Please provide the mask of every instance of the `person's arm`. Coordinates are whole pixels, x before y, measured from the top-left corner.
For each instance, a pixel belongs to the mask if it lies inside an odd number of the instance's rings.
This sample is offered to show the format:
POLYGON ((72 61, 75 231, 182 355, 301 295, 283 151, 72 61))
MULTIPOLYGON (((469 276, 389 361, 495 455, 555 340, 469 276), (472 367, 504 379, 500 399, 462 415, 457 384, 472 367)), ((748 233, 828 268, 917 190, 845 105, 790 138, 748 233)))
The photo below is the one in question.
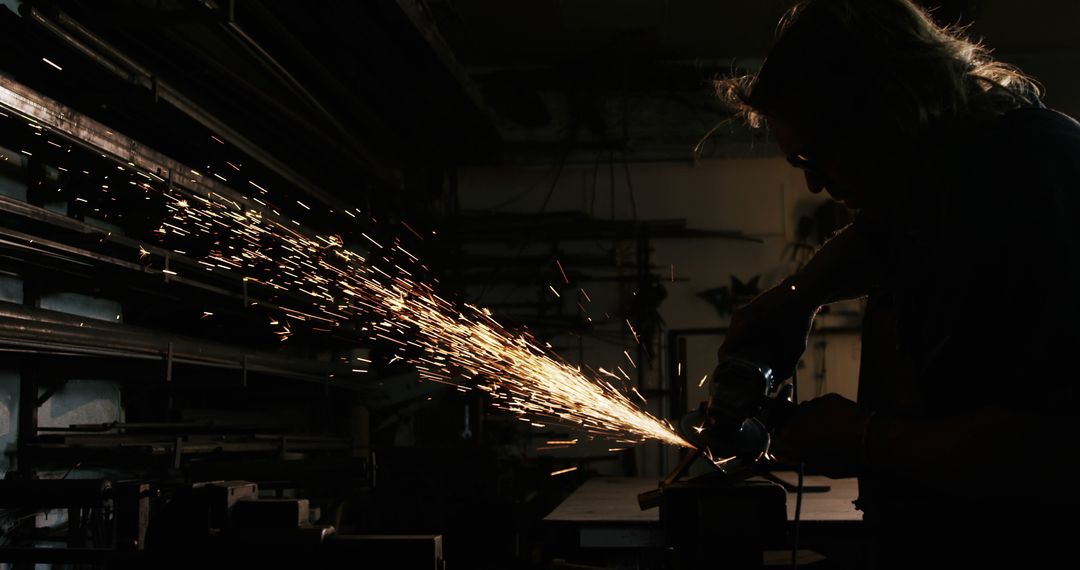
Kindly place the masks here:
POLYGON ((733 315, 726 337, 718 352, 718 357, 721 361, 731 354, 769 365, 781 379, 789 376, 805 350, 806 339, 817 311, 822 305, 843 299, 860 297, 866 294, 878 273, 877 255, 868 240, 857 232, 854 225, 849 225, 822 246, 803 270, 763 293, 733 315))
POLYGON ((841 230, 821 247, 803 269, 788 280, 788 286, 794 285, 807 304, 811 304, 818 307, 833 302, 865 296, 880 274, 880 262, 878 254, 869 240, 861 234, 855 224, 851 224, 841 230))
POLYGON ((1046 497, 1046 489, 1037 482, 1065 484, 1077 464, 1078 445, 1075 428, 1067 418, 1014 411, 999 407, 985 407, 945 418, 917 420, 874 416, 868 423, 864 445, 861 471, 868 474, 887 473, 892 477, 914 481, 925 486, 976 498, 987 493, 1012 496, 1037 495, 1046 497))
POLYGON ((885 474, 891 479, 972 498, 986 497, 987 493, 1017 497, 1046 495, 1045 488, 1025 482, 1062 482, 1075 471, 1080 445, 1074 420, 1054 415, 1040 415, 987 406, 936 419, 915 419, 870 413, 837 394, 828 394, 803 404, 777 435, 774 450, 781 456, 804 461, 831 477, 885 474))

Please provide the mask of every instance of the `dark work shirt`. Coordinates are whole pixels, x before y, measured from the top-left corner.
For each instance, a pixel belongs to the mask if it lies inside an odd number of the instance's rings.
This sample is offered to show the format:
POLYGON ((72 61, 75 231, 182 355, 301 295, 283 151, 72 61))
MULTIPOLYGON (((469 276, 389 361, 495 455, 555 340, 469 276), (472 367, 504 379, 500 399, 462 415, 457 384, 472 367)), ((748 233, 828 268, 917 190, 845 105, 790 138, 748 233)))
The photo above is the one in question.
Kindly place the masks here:
MULTIPOLYGON (((921 418, 943 417, 988 405, 1043 415, 1071 416, 1079 401, 1080 373, 1075 363, 1080 352, 1080 123, 1051 109, 1018 109, 929 143, 912 191, 925 197, 925 210, 902 225, 865 211, 856 219, 856 231, 872 241, 886 268, 886 275, 871 297, 864 329, 863 372, 860 377, 859 404, 882 414, 921 418)), ((860 505, 867 518, 910 529, 912 525, 924 525, 925 534, 969 532, 983 541, 990 537, 984 524, 1002 531, 1012 525, 1035 525, 1028 515, 1045 515, 1059 499, 1052 486, 1035 502, 995 496, 969 502, 879 474, 860 479, 860 505)), ((1016 469, 1018 486, 1033 484, 1023 479, 1023 458, 1002 457, 1002 469, 1016 469)), ((1058 493, 1065 494, 1072 473, 1062 473, 1058 493)))

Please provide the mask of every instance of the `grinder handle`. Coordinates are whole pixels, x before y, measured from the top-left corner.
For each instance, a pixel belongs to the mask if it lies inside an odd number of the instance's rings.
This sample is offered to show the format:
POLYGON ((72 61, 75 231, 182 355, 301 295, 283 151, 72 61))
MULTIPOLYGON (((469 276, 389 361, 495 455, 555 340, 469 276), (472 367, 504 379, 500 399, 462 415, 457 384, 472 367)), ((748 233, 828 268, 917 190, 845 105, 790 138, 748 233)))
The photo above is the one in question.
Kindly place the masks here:
POLYGON ((793 396, 794 390, 791 384, 785 384, 779 390, 776 396, 763 398, 761 417, 764 424, 771 433, 783 428, 796 412, 798 405, 793 400, 793 396))

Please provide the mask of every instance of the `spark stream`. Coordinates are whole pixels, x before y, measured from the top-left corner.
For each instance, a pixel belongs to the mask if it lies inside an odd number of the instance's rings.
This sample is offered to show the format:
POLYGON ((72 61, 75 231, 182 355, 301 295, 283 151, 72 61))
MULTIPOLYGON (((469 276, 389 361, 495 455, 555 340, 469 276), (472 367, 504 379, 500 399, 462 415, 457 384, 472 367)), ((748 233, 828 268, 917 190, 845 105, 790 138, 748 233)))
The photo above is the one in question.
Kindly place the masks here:
MULTIPOLYGON (((469 305, 457 306, 441 297, 419 277, 428 269, 398 241, 384 244, 364 233, 366 251, 347 247, 338 236, 307 235, 279 220, 220 196, 182 196, 169 189, 165 193, 168 219, 158 231, 164 237, 210 237, 215 245, 203 262, 209 271, 217 267, 239 271, 252 280, 281 291, 299 292, 311 298, 317 310, 301 311, 285 308, 287 318, 333 327, 360 319, 368 323, 362 330, 374 341, 394 345, 398 357, 412 363, 423 380, 445 383, 463 391, 478 389, 486 392, 497 406, 515 413, 524 421, 541 428, 549 421, 630 445, 654 439, 670 445, 692 447, 667 422, 656 418, 634 404, 626 395, 607 380, 589 377, 540 346, 530 336, 509 331, 493 319, 489 311, 469 305)), ((284 341, 289 335, 287 324, 279 334, 284 341)))

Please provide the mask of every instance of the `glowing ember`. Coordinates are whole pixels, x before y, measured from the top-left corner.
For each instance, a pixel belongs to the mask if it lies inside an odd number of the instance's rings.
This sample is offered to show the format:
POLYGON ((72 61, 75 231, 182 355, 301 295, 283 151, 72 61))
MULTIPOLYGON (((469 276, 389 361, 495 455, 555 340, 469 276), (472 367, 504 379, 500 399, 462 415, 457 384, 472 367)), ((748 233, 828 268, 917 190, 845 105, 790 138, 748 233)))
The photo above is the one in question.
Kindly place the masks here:
POLYGON ((569 280, 567 275, 561 263, 558 259, 556 259, 556 263, 564 281, 567 284, 569 284, 569 280))

